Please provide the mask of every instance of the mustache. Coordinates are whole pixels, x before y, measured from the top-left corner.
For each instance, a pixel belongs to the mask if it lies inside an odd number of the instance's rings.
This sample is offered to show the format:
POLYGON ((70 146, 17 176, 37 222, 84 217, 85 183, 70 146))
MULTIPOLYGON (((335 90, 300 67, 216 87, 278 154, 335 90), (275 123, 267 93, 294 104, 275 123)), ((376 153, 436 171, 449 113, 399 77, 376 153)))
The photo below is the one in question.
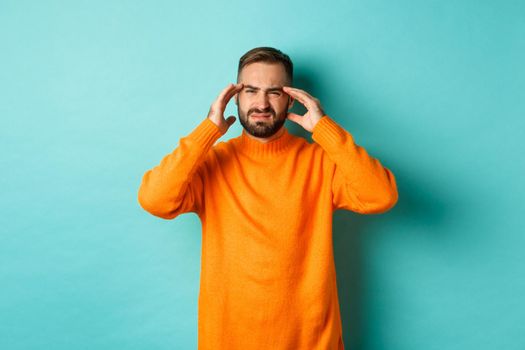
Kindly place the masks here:
POLYGON ((253 113, 257 113, 261 114, 270 113, 274 118, 276 115, 276 114, 272 107, 269 107, 263 110, 257 109, 250 109, 247 114, 247 115, 251 115, 253 113))

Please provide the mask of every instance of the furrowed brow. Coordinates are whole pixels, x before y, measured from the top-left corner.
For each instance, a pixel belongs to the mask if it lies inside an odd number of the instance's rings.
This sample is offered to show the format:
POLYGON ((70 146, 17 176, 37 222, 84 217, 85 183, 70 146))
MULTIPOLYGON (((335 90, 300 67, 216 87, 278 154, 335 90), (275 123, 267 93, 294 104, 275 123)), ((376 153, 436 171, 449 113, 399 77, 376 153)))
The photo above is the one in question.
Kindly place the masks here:
MULTIPOLYGON (((265 90, 269 92, 272 91, 283 91, 282 87, 271 87, 265 90)), ((256 90, 260 90, 260 88, 255 86, 245 84, 244 87, 245 88, 256 90)))

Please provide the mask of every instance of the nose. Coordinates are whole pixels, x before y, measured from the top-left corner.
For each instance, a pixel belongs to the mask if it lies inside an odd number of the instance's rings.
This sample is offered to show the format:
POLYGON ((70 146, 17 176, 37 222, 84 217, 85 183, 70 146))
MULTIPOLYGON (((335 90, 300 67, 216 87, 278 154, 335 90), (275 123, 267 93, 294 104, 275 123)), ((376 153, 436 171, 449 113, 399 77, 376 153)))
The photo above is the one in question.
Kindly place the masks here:
POLYGON ((259 93, 255 102, 255 107, 263 112, 270 107, 269 101, 268 97, 266 93, 262 92, 263 93, 259 93))

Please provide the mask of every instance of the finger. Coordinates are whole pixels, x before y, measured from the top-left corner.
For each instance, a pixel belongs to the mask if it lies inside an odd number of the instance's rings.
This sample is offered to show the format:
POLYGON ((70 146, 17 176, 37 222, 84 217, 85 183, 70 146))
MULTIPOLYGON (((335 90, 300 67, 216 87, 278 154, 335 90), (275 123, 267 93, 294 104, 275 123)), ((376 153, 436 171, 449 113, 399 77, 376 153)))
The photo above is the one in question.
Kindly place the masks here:
POLYGON ((298 89, 290 88, 283 87, 283 90, 290 95, 296 99, 301 103, 307 108, 312 107, 315 102, 314 98, 310 95, 303 91, 298 89))
POLYGON ((236 118, 237 117, 231 116, 230 116, 226 119, 226 124, 227 122, 228 126, 230 126, 235 122, 236 118))
POLYGON ((310 99, 315 100, 315 97, 310 94, 304 90, 296 88, 291 88, 290 90, 300 95, 305 97, 306 98, 310 99))
POLYGON ((223 89, 217 97, 217 100, 222 100, 227 93, 229 91, 233 88, 233 84, 230 83, 223 89))
POLYGON ((304 105, 306 101, 304 101, 304 99, 294 91, 285 87, 283 87, 283 91, 289 95, 293 98, 294 98, 304 105))
POLYGON ((243 88, 243 84, 241 83, 239 84, 230 84, 231 86, 226 90, 225 94, 222 98, 221 102, 225 105, 229 102, 229 100, 243 88))
POLYGON ((240 90, 242 86, 242 82, 241 84, 233 84, 231 83, 223 89, 217 98, 217 99, 220 103, 225 105, 233 95, 235 93, 234 91, 240 90), (233 94, 231 93, 234 92, 233 94))
POLYGON ((287 118, 294 122, 298 123, 299 125, 303 118, 303 117, 297 114, 293 113, 288 113, 287 116, 287 118))
POLYGON ((306 91, 301 89, 289 86, 285 86, 282 88, 289 89, 298 93, 301 93, 313 99, 314 97, 306 91))
POLYGON ((235 84, 233 88, 229 91, 225 97, 225 101, 226 103, 236 94, 244 88, 243 83, 238 83, 240 84, 235 84))
MULTIPOLYGON (((307 92, 298 88, 286 87, 286 89, 288 89, 293 93, 300 95, 302 95, 305 99, 314 101, 318 100, 316 98, 307 92)), ((285 88, 284 86, 283 89, 285 88)))

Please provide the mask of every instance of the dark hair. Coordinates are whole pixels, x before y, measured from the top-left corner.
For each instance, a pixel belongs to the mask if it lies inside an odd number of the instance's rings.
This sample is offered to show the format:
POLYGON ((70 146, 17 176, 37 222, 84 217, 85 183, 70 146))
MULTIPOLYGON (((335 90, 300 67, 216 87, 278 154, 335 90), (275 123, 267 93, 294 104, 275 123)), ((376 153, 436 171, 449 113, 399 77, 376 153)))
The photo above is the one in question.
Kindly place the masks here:
POLYGON ((292 86, 293 78, 293 64, 289 56, 279 50, 272 47, 257 47, 252 49, 247 52, 240 58, 238 66, 237 79, 237 83, 241 71, 243 67, 251 63, 259 62, 276 63, 281 63, 284 67, 287 75, 288 83, 292 86))

